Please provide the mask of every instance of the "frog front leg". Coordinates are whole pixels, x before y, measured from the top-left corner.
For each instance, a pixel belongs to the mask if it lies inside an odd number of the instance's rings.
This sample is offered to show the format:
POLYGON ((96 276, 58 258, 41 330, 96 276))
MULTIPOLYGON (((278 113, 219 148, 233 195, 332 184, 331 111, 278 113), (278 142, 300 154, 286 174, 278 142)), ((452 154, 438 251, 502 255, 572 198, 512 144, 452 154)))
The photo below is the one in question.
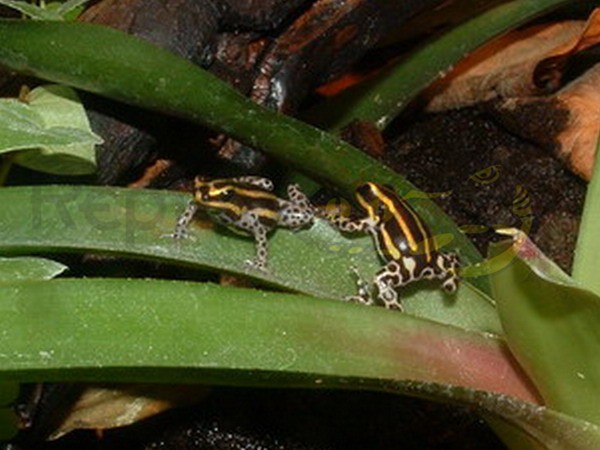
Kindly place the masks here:
POLYGON ((357 294, 349 296, 345 296, 344 300, 358 303, 366 305, 374 305, 374 301, 371 292, 371 287, 369 283, 362 278, 358 271, 356 267, 352 266, 351 269, 354 274, 356 278, 356 282, 357 294))
POLYGON ((267 234, 268 230, 262 225, 257 227, 254 233, 255 244, 256 248, 256 255, 254 261, 248 261, 249 265, 261 271, 267 271, 267 262, 268 254, 267 241, 267 234))
POLYGON ((310 200, 307 195, 303 193, 298 184, 290 184, 287 189, 288 199, 293 203, 302 208, 307 209, 314 209, 310 200))
POLYGON ((326 220, 335 228, 341 231, 351 233, 358 232, 367 233, 374 228, 375 224, 374 220, 370 217, 366 217, 358 219, 354 219, 342 214, 334 208, 333 212, 330 208, 324 207, 315 208, 315 215, 326 220))
POLYGON ((187 237, 189 225, 195 214, 198 209, 198 205, 194 200, 190 200, 190 201, 183 212, 178 218, 174 232, 167 236, 177 239, 181 239, 187 237))
POLYGON ((354 267, 352 269, 357 279, 356 283, 357 287, 357 294, 345 297, 345 301, 351 301, 367 305, 374 305, 376 301, 386 308, 403 311, 403 308, 396 288, 403 284, 403 277, 400 266, 394 261, 392 261, 378 272, 375 277, 374 282, 378 292, 376 300, 372 296, 370 287, 368 282, 363 279, 354 267))

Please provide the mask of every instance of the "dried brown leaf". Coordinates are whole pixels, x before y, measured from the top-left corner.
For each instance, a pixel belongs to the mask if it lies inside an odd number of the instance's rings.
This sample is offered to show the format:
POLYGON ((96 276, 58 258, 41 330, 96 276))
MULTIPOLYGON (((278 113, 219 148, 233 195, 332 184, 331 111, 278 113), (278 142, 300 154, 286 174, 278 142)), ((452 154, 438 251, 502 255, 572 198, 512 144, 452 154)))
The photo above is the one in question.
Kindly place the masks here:
POLYGON ((168 385, 146 384, 120 385, 110 385, 90 386, 84 391, 63 422, 53 433, 50 439, 56 439, 76 429, 93 429, 100 430, 128 425, 177 406, 183 406, 195 403, 207 395, 208 388, 197 385, 168 385))
POLYGON ((524 97, 542 94, 558 89, 562 74, 568 60, 572 55, 600 42, 600 9, 596 9, 591 15, 588 21, 568 21, 546 25, 538 25, 513 32, 494 40, 465 58, 445 77, 433 85, 425 94, 428 99, 427 110, 438 111, 465 106, 498 98, 524 97))
POLYGON ((570 168, 577 174, 586 180, 590 181, 594 165, 596 146, 600 129, 600 80, 600 65, 596 65, 582 76, 561 90, 556 97, 569 112, 569 122, 562 132, 557 137, 557 150, 560 156, 566 159, 570 168))

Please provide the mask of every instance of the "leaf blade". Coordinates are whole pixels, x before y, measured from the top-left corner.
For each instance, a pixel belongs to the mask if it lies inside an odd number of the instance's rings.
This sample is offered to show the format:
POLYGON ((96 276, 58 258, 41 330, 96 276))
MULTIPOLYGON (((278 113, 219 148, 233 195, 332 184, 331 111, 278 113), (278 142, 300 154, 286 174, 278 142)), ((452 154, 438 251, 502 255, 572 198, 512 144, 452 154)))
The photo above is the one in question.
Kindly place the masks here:
POLYGON ((531 401, 536 400, 523 376, 504 351, 502 341, 496 338, 398 314, 378 308, 370 308, 301 296, 196 283, 159 280, 62 279, 42 282, 26 282, 1 285, 0 321, 4 331, 1 337, 0 379, 19 377, 24 381, 83 379, 87 380, 166 381, 176 372, 180 382, 193 382, 201 372, 204 381, 262 384, 277 376, 310 384, 319 383, 318 377, 365 377, 396 379, 415 378, 430 382, 442 381, 503 392, 531 401), (495 364, 479 364, 484 359, 495 364))

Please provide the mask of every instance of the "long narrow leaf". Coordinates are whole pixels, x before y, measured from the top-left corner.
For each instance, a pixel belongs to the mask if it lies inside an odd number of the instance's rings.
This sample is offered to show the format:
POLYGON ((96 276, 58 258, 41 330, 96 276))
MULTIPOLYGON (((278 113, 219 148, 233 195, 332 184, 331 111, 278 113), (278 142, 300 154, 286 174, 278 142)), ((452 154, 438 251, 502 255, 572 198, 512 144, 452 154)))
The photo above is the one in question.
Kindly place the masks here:
MULTIPOLYGON (((61 264, 47 259, 31 257, 13 258, 4 258, 0 257, 0 283, 12 283, 27 280, 31 281, 38 280, 46 280, 54 277, 65 271, 67 267, 61 264)), ((17 397, 19 390, 19 383, 14 380, 4 380, 0 382, 0 440, 7 439, 14 435, 17 430, 17 423, 12 404, 17 397)))
POLYGON ((194 283, 148 280, 89 279, 18 283, 0 286, 0 326, 3 330, 0 340, 0 380, 47 381, 124 381, 202 383, 233 385, 365 389, 412 395, 468 405, 520 427, 549 449, 594 450, 600 441, 598 428, 539 406, 537 395, 512 359, 501 341, 488 335, 470 332, 381 310, 300 296, 194 283))
POLYGON ((308 386, 331 382, 343 384, 343 377, 422 381, 457 385, 506 394, 536 403, 537 397, 499 339, 489 336, 389 312, 384 310, 301 296, 197 283, 149 280, 86 279, 0 284, 0 349, 0 380, 19 379, 26 381, 76 380, 171 381, 176 372, 178 381, 247 384, 272 384, 278 378, 292 384, 308 386))

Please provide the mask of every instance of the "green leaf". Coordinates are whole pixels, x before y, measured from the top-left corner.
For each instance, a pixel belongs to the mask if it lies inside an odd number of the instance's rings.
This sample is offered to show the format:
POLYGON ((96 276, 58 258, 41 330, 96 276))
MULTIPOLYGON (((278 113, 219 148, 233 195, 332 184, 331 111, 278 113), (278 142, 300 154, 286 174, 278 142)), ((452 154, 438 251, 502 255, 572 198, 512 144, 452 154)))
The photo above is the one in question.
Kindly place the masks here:
MULTIPOLYGON (((524 234, 516 233, 513 248, 515 256, 511 265, 492 275, 492 284, 501 321, 511 350, 534 382, 548 406, 569 415, 600 425, 600 409, 597 402, 600 397, 600 360, 596 357, 600 346, 600 298, 575 283, 552 262, 546 258, 524 234)), ((494 251, 499 252, 501 247, 496 247, 494 251)))
POLYGON ((0 380, 20 378, 24 381, 109 381, 180 382, 231 385, 365 389, 412 395, 468 405, 523 427, 537 439, 555 444, 546 448, 595 449, 600 437, 597 428, 519 399, 536 402, 535 395, 499 340, 488 335, 468 332, 384 310, 301 296, 195 283, 151 280, 64 279, 46 282, 24 282, 0 286, 0 328, 5 331, 0 337, 0 380))
POLYGON ((17 155, 15 162, 26 167, 36 170, 59 174, 78 175, 93 173, 96 167, 95 145, 102 143, 101 139, 92 132, 86 113, 75 91, 65 86, 55 85, 49 85, 36 88, 28 94, 27 101, 32 110, 38 113, 46 129, 61 128, 68 128, 77 133, 87 138, 80 142, 75 141, 64 145, 46 145, 38 149, 21 152, 17 155))
POLYGON ((445 398, 449 402, 455 402, 466 404, 471 408, 482 413, 486 420, 491 423, 493 429, 498 432, 510 450, 595 450, 600 448, 600 427, 588 422, 567 415, 547 407, 535 405, 513 398, 488 392, 479 392, 459 387, 455 388, 449 387, 446 392, 435 386, 430 387, 417 385, 418 396, 426 396, 428 390, 432 391, 430 397, 435 398, 439 401, 445 398))
POLYGON ((538 401, 527 381, 507 353, 502 340, 487 334, 466 331, 382 309, 296 295, 188 282, 130 279, 59 279, 49 281, 27 282, 0 285, 0 349, 0 380, 45 381, 62 380, 167 382, 171 381, 228 384, 322 386, 345 386, 344 377, 360 377, 378 380, 412 380, 456 385, 508 394, 532 402, 538 401))
POLYGON ((8 258, 0 257, 0 283, 5 282, 9 282, 21 280, 45 280, 54 278, 68 269, 65 265, 48 259, 35 257, 24 257, 8 258))
POLYGON ((0 153, 26 149, 39 148, 38 150, 28 150, 17 156, 16 161, 31 168, 62 174, 76 174, 89 173, 95 170, 95 162, 94 145, 102 142, 90 129, 83 109, 72 90, 66 87, 55 86, 44 88, 38 88, 30 93, 31 104, 27 104, 14 99, 0 99, 0 153))
MULTIPOLYGON (((322 180, 326 180, 350 194, 359 182, 370 180, 393 185, 401 195, 415 191, 415 187, 385 166, 332 135, 316 129, 289 117, 265 109, 255 104, 225 83, 190 63, 148 43, 115 30, 83 23, 62 23, 0 20, 0 63, 12 69, 73 86, 146 108, 155 109, 200 123, 225 133, 249 145, 258 146, 269 154, 322 180)), ((451 246, 460 248, 461 258, 467 263, 481 262, 481 257, 468 238, 458 231, 450 219, 429 199, 420 199, 414 206, 438 234, 450 234, 454 240, 451 246)), ((473 279, 480 289, 488 290, 487 281, 483 279, 473 279)))
POLYGON ((187 282, 143 280, 96 279, 76 280, 63 279, 45 282, 24 282, 0 286, 0 328, 4 330, 0 338, 0 380, 18 378, 24 381, 97 381, 203 383, 207 384, 325 388, 364 389, 411 395, 468 405, 522 427, 537 440, 554 444, 546 448, 595 449, 600 439, 598 428, 537 405, 537 396, 498 338, 485 334, 469 332, 381 309, 294 295, 187 282))
MULTIPOLYGON (((235 234, 221 228, 213 229, 205 222, 191 227, 191 238, 179 241, 164 236, 173 231, 179 214, 185 209, 189 196, 170 192, 77 186, 32 186, 0 189, 0 226, 5 236, 0 243, 0 251, 15 253, 70 251, 96 251, 166 261, 177 264, 240 274, 274 286, 319 297, 338 299, 355 293, 355 280, 350 270, 351 265, 356 266, 363 277, 369 278, 381 267, 371 237, 353 239, 345 237, 321 220, 310 229, 295 233, 285 229, 276 230, 269 240, 269 260, 270 272, 266 273, 249 268, 244 262, 254 257, 254 241, 250 238, 235 234)), ((436 283, 419 282, 402 291, 407 313, 469 329, 499 334, 501 330, 494 307, 488 298, 465 282, 454 297, 445 295, 436 283)))

